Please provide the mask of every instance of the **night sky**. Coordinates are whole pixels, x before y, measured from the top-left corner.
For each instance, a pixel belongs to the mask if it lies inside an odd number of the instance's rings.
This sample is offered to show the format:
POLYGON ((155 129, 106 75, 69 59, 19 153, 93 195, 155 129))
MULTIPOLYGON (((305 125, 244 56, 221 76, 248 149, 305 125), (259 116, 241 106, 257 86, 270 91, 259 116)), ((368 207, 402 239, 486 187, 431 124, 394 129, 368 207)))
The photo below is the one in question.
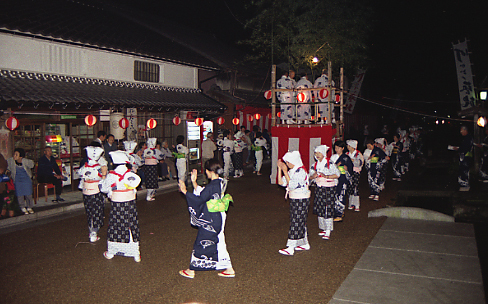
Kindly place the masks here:
MULTIPOLYGON (((488 1, 437 1, 433 0, 421 1, 406 1, 366 0, 375 12, 375 16, 371 22, 374 29, 372 34, 370 47, 372 64, 367 73, 363 85, 363 97, 392 104, 391 99, 402 99, 417 102, 408 102, 401 105, 414 109, 421 109, 430 111, 437 106, 452 111, 453 116, 459 109, 459 96, 457 90, 457 79, 452 44, 467 38, 473 70, 475 86, 488 88, 488 38, 487 31, 488 1), (428 101, 425 104, 418 101, 428 101)), ((141 0, 136 3, 139 9, 160 15, 164 18, 209 32, 221 40, 232 44, 249 34, 244 29, 243 24, 250 13, 243 8, 250 1, 238 0, 199 0, 159 1, 155 2, 141 0)), ((126 0, 127 4, 134 1, 126 0)))

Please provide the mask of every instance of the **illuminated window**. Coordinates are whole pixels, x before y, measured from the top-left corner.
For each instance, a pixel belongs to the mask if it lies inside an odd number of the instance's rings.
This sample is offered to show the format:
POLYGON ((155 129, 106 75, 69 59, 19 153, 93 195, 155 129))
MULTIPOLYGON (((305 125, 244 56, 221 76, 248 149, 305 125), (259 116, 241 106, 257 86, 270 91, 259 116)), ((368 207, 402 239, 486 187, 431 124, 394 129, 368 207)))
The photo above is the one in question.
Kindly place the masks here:
POLYGON ((137 81, 153 82, 157 83, 159 82, 160 66, 157 64, 139 61, 134 61, 134 79, 137 81))

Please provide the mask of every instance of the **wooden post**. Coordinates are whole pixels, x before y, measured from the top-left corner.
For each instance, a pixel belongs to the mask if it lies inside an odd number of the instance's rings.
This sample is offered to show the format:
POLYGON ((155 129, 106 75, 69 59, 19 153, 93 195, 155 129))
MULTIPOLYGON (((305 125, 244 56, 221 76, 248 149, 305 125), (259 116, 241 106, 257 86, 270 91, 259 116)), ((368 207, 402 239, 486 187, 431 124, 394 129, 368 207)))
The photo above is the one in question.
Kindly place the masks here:
POLYGON ((340 123, 339 127, 340 135, 341 139, 344 140, 344 118, 343 105, 344 107, 343 98, 344 81, 343 74, 343 67, 341 67, 340 70, 340 123))
POLYGON ((332 77, 332 70, 331 61, 329 61, 328 64, 328 84, 327 89, 329 93, 327 102, 328 104, 327 124, 332 124, 331 117, 332 116, 331 114, 333 110, 333 104, 331 107, 331 97, 332 93, 331 89, 332 77))
POLYGON ((271 116, 271 126, 274 127, 276 126, 276 94, 274 90, 276 89, 276 65, 272 65, 271 78, 272 97, 271 116))

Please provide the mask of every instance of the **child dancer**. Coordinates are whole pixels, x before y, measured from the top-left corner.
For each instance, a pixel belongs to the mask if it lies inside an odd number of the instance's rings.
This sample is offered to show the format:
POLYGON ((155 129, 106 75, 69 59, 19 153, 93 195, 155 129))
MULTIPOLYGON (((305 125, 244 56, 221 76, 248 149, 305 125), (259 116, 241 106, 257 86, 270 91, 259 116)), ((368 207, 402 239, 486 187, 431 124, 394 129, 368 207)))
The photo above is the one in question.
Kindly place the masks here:
POLYGON ((363 155, 357 150, 357 146, 358 142, 355 140, 347 140, 346 142, 348 151, 346 154, 349 156, 353 164, 353 170, 350 182, 350 185, 348 189, 349 199, 349 209, 355 209, 356 213, 360 211, 359 187, 360 172, 361 172, 364 161, 363 155))
POLYGON ((319 229, 323 230, 319 234, 323 239, 327 240, 330 238, 330 234, 333 229, 333 219, 334 211, 336 186, 340 173, 337 167, 331 163, 329 158, 326 157, 329 147, 325 145, 320 145, 315 148, 314 152, 314 156, 316 160, 315 164, 310 168, 310 179, 315 181, 316 185, 313 212, 318 218, 319 229))
POLYGON ((79 170, 78 173, 81 177, 79 188, 82 189, 83 195, 83 200, 88 222, 89 236, 90 242, 95 242, 100 239, 97 235, 98 231, 103 225, 105 196, 100 192, 99 183, 107 174, 107 160, 103 157, 104 149, 100 147, 88 146, 85 148, 88 160, 79 170))
POLYGON ((219 178, 219 174, 222 174, 222 168, 218 160, 211 159, 205 162, 205 172, 210 181, 204 189, 196 184, 198 171, 194 169, 191 174, 191 179, 194 189, 194 193, 188 193, 184 181, 179 180, 179 186, 180 190, 186 197, 192 225, 198 227, 198 231, 197 238, 194 245, 189 269, 179 271, 179 274, 188 278, 194 278, 195 271, 218 270, 224 270, 218 273, 219 276, 231 278, 235 276, 235 272, 232 266, 229 254, 226 245, 224 231, 228 208, 233 199, 229 194, 224 195, 226 188, 227 180, 219 178))
POLYGON ((177 146, 176 147, 176 152, 172 152, 176 160, 176 166, 178 173, 178 179, 183 181, 186 182, 187 178, 187 160, 189 151, 187 147, 183 145, 185 138, 183 135, 178 135, 176 139, 177 146))
POLYGON ((112 204, 109 221, 109 225, 107 233, 108 243, 108 249, 103 254, 106 259, 111 259, 116 255, 131 257, 137 262, 141 261, 139 246, 140 235, 136 205, 136 188, 140 182, 139 176, 130 170, 129 160, 125 151, 111 151, 110 155, 113 161, 115 168, 107 174, 106 178, 100 182, 100 188, 102 192, 106 193, 111 200, 112 204))
POLYGON ((349 156, 345 154, 344 149, 345 151, 346 146, 343 141, 339 140, 334 143, 334 149, 336 153, 331 157, 331 161, 337 166, 341 174, 340 174, 336 188, 336 200, 334 214, 334 221, 340 222, 343 220, 345 204, 345 198, 347 190, 349 186, 349 181, 351 178, 353 170, 353 164, 349 156))
POLYGON ((267 143, 263 136, 261 132, 257 132, 256 134, 256 138, 253 145, 253 149, 255 152, 255 156, 256 160, 255 169, 253 173, 255 173, 258 175, 262 175, 260 171, 262 166, 263 156, 264 158, 263 151, 263 147, 265 147, 266 143, 267 143))
POLYGON ((368 182, 370 186, 370 194, 369 198, 378 201, 379 199, 379 194, 381 190, 380 187, 380 179, 381 171, 383 166, 386 162, 386 156, 385 152, 381 149, 373 145, 373 140, 367 140, 367 149, 371 150, 369 157, 367 158, 369 162, 368 177, 368 182))
POLYGON ((307 218, 310 199, 309 181, 309 177, 301 159, 300 153, 297 150, 292 152, 287 152, 283 157, 283 161, 279 160, 277 165, 278 167, 278 181, 283 187, 287 187, 285 198, 289 196, 290 208, 290 219, 291 219, 286 248, 279 250, 279 253, 285 255, 294 255, 294 251, 310 250, 307 233, 307 218))
POLYGON ((233 154, 234 148, 234 142, 235 141, 231 140, 231 135, 229 130, 224 130, 223 135, 224 136, 223 143, 223 150, 224 172, 224 178, 227 179, 229 178, 230 170, 232 166, 232 159, 231 155, 233 154))
POLYGON ((144 156, 145 162, 144 166, 145 174, 145 183, 147 190, 146 201, 154 201, 155 199, 156 192, 159 186, 158 183, 158 172, 157 168, 159 161, 164 157, 162 153, 159 149, 156 149, 157 138, 148 138, 147 143, 147 147, 144 151, 144 156))

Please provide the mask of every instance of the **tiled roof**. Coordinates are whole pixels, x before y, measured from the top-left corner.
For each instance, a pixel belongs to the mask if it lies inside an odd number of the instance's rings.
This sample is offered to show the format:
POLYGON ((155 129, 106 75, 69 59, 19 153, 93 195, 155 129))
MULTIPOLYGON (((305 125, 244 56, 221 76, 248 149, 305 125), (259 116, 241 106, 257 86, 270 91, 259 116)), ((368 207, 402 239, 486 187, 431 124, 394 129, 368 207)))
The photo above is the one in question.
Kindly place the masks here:
POLYGON ((146 84, 66 76, 5 70, 0 70, 0 101, 8 103, 24 104, 36 107, 41 103, 81 106, 86 107, 92 105, 103 105, 107 107, 136 107, 147 106, 148 108, 172 110, 196 110, 213 112, 223 110, 224 106, 204 94, 198 89, 185 89, 146 84))
POLYGON ((40 38, 55 40, 116 51, 143 55, 153 58, 209 69, 217 69, 221 67, 212 58, 187 45, 177 42, 168 35, 163 35, 164 29, 150 26, 140 19, 130 18, 130 13, 124 12, 112 6, 106 5, 101 1, 51 0, 47 1, 33 0, 1 0, 0 5, 0 31, 30 35, 40 38))

